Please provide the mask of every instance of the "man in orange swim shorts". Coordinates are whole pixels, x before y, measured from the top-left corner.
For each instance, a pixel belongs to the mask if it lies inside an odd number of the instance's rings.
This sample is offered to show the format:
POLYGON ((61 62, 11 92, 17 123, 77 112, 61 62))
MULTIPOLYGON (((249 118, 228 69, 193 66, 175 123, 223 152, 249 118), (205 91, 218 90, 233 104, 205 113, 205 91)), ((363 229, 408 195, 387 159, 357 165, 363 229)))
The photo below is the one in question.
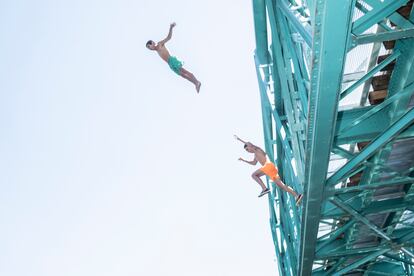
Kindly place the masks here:
POLYGON ((262 166, 261 168, 257 170, 252 174, 252 178, 262 187, 262 192, 258 195, 260 197, 270 192, 263 182, 260 177, 266 175, 279 187, 283 190, 291 194, 295 197, 296 205, 299 205, 304 195, 298 193, 290 187, 283 183, 280 179, 276 166, 268 159, 267 155, 261 148, 256 146, 249 142, 245 142, 236 135, 234 135, 235 139, 243 143, 246 151, 254 154, 254 159, 251 161, 244 160, 243 158, 239 158, 239 160, 247 163, 252 165, 256 165, 258 161, 262 166))

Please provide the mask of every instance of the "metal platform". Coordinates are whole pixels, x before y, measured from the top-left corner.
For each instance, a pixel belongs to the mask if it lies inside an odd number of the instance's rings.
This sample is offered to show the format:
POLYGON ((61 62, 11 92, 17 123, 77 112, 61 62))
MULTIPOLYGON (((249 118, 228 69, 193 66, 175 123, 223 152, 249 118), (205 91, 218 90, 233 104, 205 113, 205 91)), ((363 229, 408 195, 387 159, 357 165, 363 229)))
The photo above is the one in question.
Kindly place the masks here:
POLYGON ((414 275, 414 269, 414 104, 414 25, 413 0, 253 0, 256 45, 255 58, 262 108, 263 127, 266 151, 277 165, 283 181, 306 195, 301 208, 296 208, 293 198, 279 191, 271 181, 272 192, 269 198, 270 222, 280 275, 414 275))

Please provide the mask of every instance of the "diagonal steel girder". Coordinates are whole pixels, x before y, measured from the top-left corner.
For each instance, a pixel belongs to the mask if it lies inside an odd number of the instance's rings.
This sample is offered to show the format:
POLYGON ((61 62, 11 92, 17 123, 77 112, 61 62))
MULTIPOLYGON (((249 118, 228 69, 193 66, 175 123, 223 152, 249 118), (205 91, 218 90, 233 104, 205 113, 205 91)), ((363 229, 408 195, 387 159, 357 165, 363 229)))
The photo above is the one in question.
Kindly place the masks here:
POLYGON ((344 98, 352 92, 359 86, 364 83, 382 69, 399 57, 401 53, 399 51, 395 51, 394 53, 387 58, 382 62, 373 68, 359 80, 357 81, 348 88, 345 91, 341 92, 340 98, 341 100, 344 98))
POLYGON ((393 13, 397 9, 408 2, 408 0, 398 0, 388 1, 370 0, 372 1, 365 1, 374 8, 365 15, 354 22, 352 32, 357 35, 361 34, 367 30, 373 25, 381 21, 388 16, 393 13))
POLYGON ((311 46, 312 42, 312 36, 309 30, 305 29, 302 24, 289 8, 287 2, 286 4, 286 0, 276 0, 278 5, 277 5, 285 16, 288 18, 294 28, 302 37, 306 43, 307 45, 311 46))
POLYGON ((357 220, 361 222, 367 226, 374 232, 379 236, 388 241, 391 241, 391 238, 387 235, 382 232, 377 226, 372 223, 366 218, 353 209, 338 198, 330 199, 330 201, 335 205, 351 215, 357 220))
POLYGON ((348 42, 350 38, 350 29, 353 11, 355 4, 355 0, 344 0, 342 1, 315 1, 315 15, 313 25, 313 55, 311 77, 311 88, 309 100, 310 104, 308 119, 305 167, 305 199, 302 217, 301 240, 299 255, 299 270, 298 275, 311 275, 315 253, 318 230, 326 178, 336 121, 339 96, 348 42))
POLYGON ((327 185, 333 185, 338 183, 345 178, 364 161, 366 160, 375 153, 383 146, 391 141, 393 137, 394 137, 404 130, 407 126, 411 125, 414 121, 414 108, 413 108, 405 114, 396 122, 392 125, 385 131, 367 146, 361 153, 357 155, 341 168, 328 178, 327 185))

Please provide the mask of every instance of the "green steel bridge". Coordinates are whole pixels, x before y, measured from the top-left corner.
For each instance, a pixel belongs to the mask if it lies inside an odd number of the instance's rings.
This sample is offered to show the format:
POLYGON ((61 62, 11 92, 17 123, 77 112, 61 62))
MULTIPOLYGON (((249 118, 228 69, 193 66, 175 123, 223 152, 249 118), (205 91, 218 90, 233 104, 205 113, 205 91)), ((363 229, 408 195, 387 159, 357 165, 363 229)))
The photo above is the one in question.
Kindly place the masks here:
POLYGON ((270 224, 280 275, 414 275, 414 65, 414 22, 413 1, 405 0, 253 0, 253 9, 256 45, 255 60, 261 100, 263 127, 266 151, 278 166, 282 181, 305 194, 302 205, 296 208, 293 198, 277 189, 273 183, 267 182, 273 190, 269 196, 270 224))

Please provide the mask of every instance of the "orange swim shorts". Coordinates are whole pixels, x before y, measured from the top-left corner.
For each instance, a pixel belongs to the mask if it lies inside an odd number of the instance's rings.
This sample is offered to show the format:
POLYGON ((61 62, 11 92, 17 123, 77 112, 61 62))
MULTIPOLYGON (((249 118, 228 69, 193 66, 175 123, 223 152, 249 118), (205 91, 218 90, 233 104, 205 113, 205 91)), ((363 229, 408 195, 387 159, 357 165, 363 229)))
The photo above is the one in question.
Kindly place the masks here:
POLYGON ((273 181, 279 177, 278 172, 278 170, 272 162, 267 162, 260 170, 266 175, 273 181))

